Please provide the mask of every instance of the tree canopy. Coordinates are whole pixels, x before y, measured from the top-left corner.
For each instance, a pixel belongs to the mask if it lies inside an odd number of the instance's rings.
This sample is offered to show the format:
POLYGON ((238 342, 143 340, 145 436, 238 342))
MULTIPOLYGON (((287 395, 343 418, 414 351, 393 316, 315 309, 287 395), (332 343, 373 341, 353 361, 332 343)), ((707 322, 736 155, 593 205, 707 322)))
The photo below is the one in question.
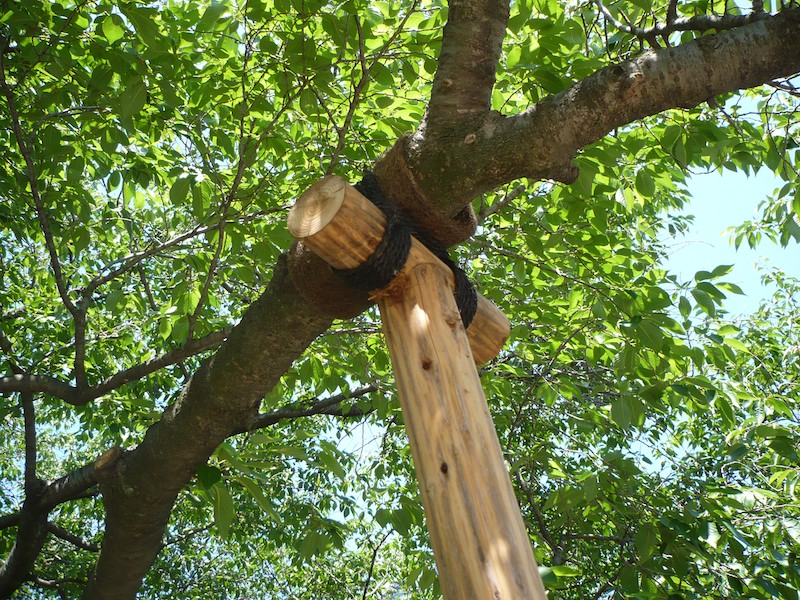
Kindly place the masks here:
POLYGON ((506 312, 513 326, 506 348, 479 371, 544 581, 554 598, 797 598, 800 587, 800 454, 800 282, 778 271, 765 273, 779 291, 750 316, 731 319, 723 301, 742 290, 725 279, 732 266, 699 264, 693 280, 683 281, 662 266, 673 237, 685 229, 686 178, 699 172, 769 170, 782 184, 759 204, 759 218, 734 230, 736 245, 773 239, 786 246, 800 241, 799 89, 800 8, 794 3, 675 0, 474 0, 390 2, 302 0, 158 1, 0 0, 0 351, 0 555, 0 597, 53 598, 430 598, 438 596, 436 574, 377 312, 314 257, 293 246, 284 223, 293 200, 324 174, 336 172, 355 183, 367 170, 425 232, 449 246, 483 293, 506 312))

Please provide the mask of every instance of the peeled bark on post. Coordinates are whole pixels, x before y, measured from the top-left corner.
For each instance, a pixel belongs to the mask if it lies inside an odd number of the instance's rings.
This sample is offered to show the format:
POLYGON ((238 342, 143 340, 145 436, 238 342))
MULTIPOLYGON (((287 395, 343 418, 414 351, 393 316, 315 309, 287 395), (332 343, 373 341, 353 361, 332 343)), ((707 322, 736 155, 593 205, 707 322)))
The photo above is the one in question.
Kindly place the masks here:
MULTIPOLYGON (((393 282, 376 294, 392 361, 444 597, 450 600, 481 599, 542 600, 546 597, 473 359, 477 345, 486 361, 495 355, 508 335, 508 322, 496 307, 483 298, 470 330, 476 329, 470 338, 464 330, 452 292, 453 278, 450 270, 416 240, 405 266, 393 282), (496 333, 502 330, 501 322, 505 328, 498 346, 496 333), (486 359, 487 347, 494 347, 494 353, 486 359)), ((289 231, 336 268, 352 268, 364 262, 383 235, 384 214, 339 177, 331 176, 312 186, 298 201, 289 216, 289 231)))

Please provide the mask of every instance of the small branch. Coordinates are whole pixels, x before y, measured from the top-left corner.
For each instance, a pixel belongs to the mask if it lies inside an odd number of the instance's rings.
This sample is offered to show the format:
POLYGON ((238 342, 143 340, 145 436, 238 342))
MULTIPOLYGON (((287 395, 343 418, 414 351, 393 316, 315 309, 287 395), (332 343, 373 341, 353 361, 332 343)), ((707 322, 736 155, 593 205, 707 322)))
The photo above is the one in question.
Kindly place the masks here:
POLYGON ((366 600, 368 592, 369 585, 371 581, 378 552, 389 536, 392 532, 391 528, 375 546, 373 550, 366 580, 364 586, 362 596, 362 600, 366 600))
POLYGON ((52 522, 48 522, 47 527, 48 532, 63 540, 68 542, 81 549, 93 552, 99 552, 99 545, 86 541, 79 537, 71 533, 52 522))
POLYGON ((667 23, 672 24, 677 20, 677 10, 678 0, 669 0, 669 4, 668 4, 666 16, 667 16, 667 23))
POLYGON ((578 534, 566 533, 564 537, 571 540, 583 540, 604 541, 613 542, 619 544, 626 544, 631 543, 635 540, 631 537, 619 536, 610 536, 594 534, 578 534))
POLYGON ((772 81, 767 84, 777 89, 787 93, 795 97, 800 97, 800 88, 791 84, 790 82, 786 82, 772 81))
POLYGON ((606 19, 616 28, 632 35, 641 40, 645 40, 658 47, 655 37, 666 37, 673 33, 681 31, 693 31, 697 32, 720 31, 733 29, 768 18, 770 15, 763 10, 763 4, 760 10, 756 10, 755 5, 761 0, 754 0, 754 11, 746 15, 717 15, 711 14, 697 15, 690 17, 677 17, 677 0, 671 0, 667 12, 667 20, 665 24, 656 24, 651 27, 643 28, 621 22, 613 16, 609 10, 603 5, 602 0, 594 0, 596 4, 606 19))
POLYGON ((5 64, 3 56, 0 52, 0 85, 7 102, 13 133, 21 154, 25 163, 25 172, 30 189, 38 221, 44 237, 50 260, 50 265, 53 272, 58 292, 63 304, 72 316, 75 324, 75 347, 74 374, 76 381, 76 385, 79 389, 84 387, 86 382, 85 371, 85 342, 86 320, 85 307, 79 307, 71 300, 58 255, 54 238, 39 187, 38 177, 32 151, 26 142, 23 134, 19 115, 14 97, 14 93, 8 85, 5 75, 5 64))
POLYGON ((223 342, 233 328, 229 327, 203 337, 191 340, 182 346, 151 360, 117 373, 95 386, 83 389, 79 389, 53 377, 32 375, 14 375, 0 378, 0 393, 17 392, 44 393, 53 397, 62 399, 70 405, 81 406, 118 388, 129 382, 138 380, 154 372, 219 345, 223 342))
POLYGON ((38 220, 44 236, 59 294, 65 306, 73 316, 77 313, 77 308, 70 298, 65 282, 51 229, 45 213, 44 204, 40 191, 32 152, 25 140, 22 130, 13 92, 8 85, 5 75, 5 61, 0 53, 0 86, 6 99, 13 133, 26 167, 25 172, 27 180, 30 186, 38 220))
POLYGON ((355 407, 351 407, 346 411, 342 411, 339 405, 347 400, 361 397, 378 390, 380 386, 372 384, 357 389, 345 394, 338 394, 325 399, 319 400, 307 406, 297 407, 285 407, 270 412, 257 415, 250 423, 245 431, 251 431, 273 425, 284 419, 293 419, 321 414, 344 417, 357 417, 369 413, 355 407))
POLYGON ((358 15, 354 17, 358 34, 359 45, 358 58, 361 68, 361 76, 354 89, 342 127, 336 127, 338 139, 336 147, 332 153, 330 162, 325 172, 326 176, 332 173, 338 164, 339 158, 346 142, 346 135, 349 130, 361 97, 369 83, 371 71, 386 54, 393 43, 403 30, 408 20, 417 8, 419 0, 414 1, 399 25, 377 54, 368 65, 366 60, 364 35, 358 15))
POLYGON ((477 220, 479 224, 484 222, 489 217, 500 211, 513 201, 528 188, 525 184, 519 184, 514 189, 509 192, 499 201, 491 206, 487 206, 480 210, 477 216, 477 220))
POLYGON ((55 119, 69 116, 83 112, 111 112, 110 108, 98 106, 78 106, 72 107, 45 115, 38 120, 33 131, 37 131, 43 122, 49 119, 55 119))
POLYGON ((536 500, 532 492, 522 479, 520 472, 517 469, 514 474, 518 486, 525 494, 534 516, 540 534, 552 552, 552 563, 558 565, 563 563, 563 557, 564 549, 561 544, 557 542, 550 533, 536 500))
POLYGON ((19 375, 23 374, 23 370, 16 361, 13 360, 13 347, 10 341, 1 329, 0 332, 0 348, 7 357, 6 361, 11 369, 12 373, 19 375))

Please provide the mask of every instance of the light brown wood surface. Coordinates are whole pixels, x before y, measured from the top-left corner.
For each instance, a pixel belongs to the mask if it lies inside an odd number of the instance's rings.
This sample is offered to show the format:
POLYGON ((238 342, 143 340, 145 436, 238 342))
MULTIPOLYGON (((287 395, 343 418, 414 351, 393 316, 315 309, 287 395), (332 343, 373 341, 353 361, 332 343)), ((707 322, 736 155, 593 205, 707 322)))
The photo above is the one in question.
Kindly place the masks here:
MULTIPOLYGON (((452 294, 453 274, 421 244, 415 243, 406 265, 398 277, 377 296, 425 510, 442 591, 446 600, 544 600, 546 596, 472 356, 477 342, 465 332, 452 294)), ((385 220, 379 211, 341 178, 327 177, 303 195, 289 216, 289 230, 329 263, 339 268, 352 268, 363 263, 381 237, 385 220)), ((488 329, 502 329, 492 311, 501 312, 484 298, 478 309, 486 313, 469 328, 489 321, 488 329)), ((502 340, 508 335, 508 323, 504 316, 505 330, 502 340)), ((498 342, 490 333, 491 345, 498 342)))
POLYGON ((379 305, 425 511, 443 594, 446 599, 541 600, 546 597, 488 408, 454 299, 447 286, 446 272, 436 265, 422 263, 416 266, 406 275, 401 293, 381 298, 379 305))
MULTIPOLYGON (((330 175, 315 183, 297 200, 288 217, 288 228, 291 234, 306 245, 335 268, 350 269, 363 264, 371 255, 383 236, 386 220, 382 212, 339 176, 330 175)), ((478 293, 478 307, 474 318, 467 332, 475 363, 479 365, 484 364, 496 356, 509 336, 510 325, 505 315, 493 304, 478 293)), ((425 262, 441 265, 447 272, 447 289, 452 290, 456 284, 451 271, 421 243, 414 238, 407 266, 425 262)), ((397 283, 402 281, 402 274, 397 283)))

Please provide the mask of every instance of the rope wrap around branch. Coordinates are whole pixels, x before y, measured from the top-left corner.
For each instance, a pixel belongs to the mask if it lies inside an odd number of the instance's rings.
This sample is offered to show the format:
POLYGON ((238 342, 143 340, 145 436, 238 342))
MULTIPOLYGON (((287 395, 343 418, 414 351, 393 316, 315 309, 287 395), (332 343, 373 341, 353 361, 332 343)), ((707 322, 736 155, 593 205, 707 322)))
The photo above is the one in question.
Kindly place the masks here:
POLYGON ((446 248, 438 241, 421 229, 382 192, 375 176, 372 172, 367 172, 361 181, 353 186, 385 214, 387 221, 383 236, 373 253, 365 263, 353 269, 333 269, 350 286, 361 291, 370 291, 383 288, 393 280, 405 265, 411 245, 411 236, 415 237, 452 270, 455 280, 454 296, 465 328, 469 327, 477 311, 478 297, 474 286, 464 271, 450 257, 446 248))

